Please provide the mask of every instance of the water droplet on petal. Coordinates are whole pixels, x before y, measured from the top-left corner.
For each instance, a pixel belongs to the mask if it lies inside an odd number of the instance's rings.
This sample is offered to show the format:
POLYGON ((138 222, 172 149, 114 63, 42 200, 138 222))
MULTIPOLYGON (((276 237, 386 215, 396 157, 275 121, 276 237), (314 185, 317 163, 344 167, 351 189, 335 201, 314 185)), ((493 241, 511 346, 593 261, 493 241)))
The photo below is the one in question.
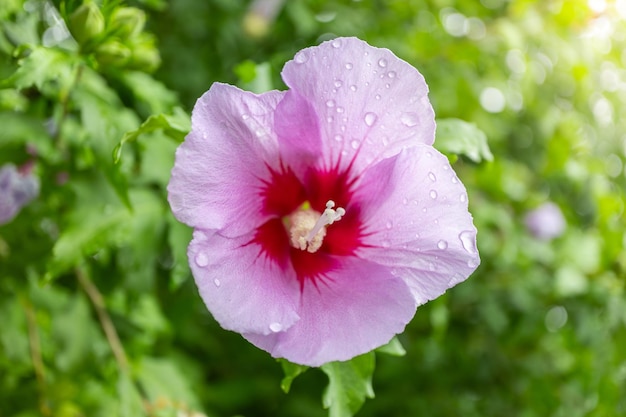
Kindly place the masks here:
POLYGON ((386 83, 385 86, 388 90, 389 89, 391 85, 388 83, 386 83))
POLYGON ((408 205, 408 200, 407 198, 403 198, 402 202, 404 206, 405 205, 408 205))
POLYGON ((351 70, 353 68, 353 64, 351 63, 346 63, 345 66, 346 69, 351 70))
POLYGON ((429 195, 431 198, 432 199, 436 199, 437 197, 438 196, 436 191, 435 190, 431 190, 429 194, 429 195))
POLYGON ((377 115, 373 113, 369 112, 365 114, 364 120, 366 125, 371 127, 372 126, 373 126, 377 119, 377 115))
POLYGON ((352 148, 356 150, 357 149, 359 148, 360 142, 358 140, 354 139, 355 140, 352 140, 350 144, 352 148))
POLYGON ((334 48, 340 48, 342 44, 342 41, 339 39, 334 39, 331 44, 334 48))
POLYGON ((330 108, 334 107, 335 105, 335 101, 331 99, 332 100, 327 100, 326 102, 326 106, 330 108))
POLYGON ((277 333, 275 332, 279 332, 282 330, 282 326, 281 324, 277 322, 274 322, 270 324, 269 327, 271 331, 277 333))
POLYGON ((384 248, 388 248, 392 245, 391 244, 388 240, 384 240, 383 242, 382 240, 382 245, 384 248))
POLYGON ((461 241, 463 247, 468 253, 472 254, 476 254, 477 250, 475 244, 475 236, 474 232, 470 231, 464 231, 459 234, 459 238, 461 241))
POLYGON ((357 90, 357 86, 355 85, 351 85, 350 88, 351 91, 356 92, 357 90))
POLYGON ((387 74, 388 77, 391 78, 395 78, 396 76, 396 72, 394 71, 389 71, 387 74))
POLYGON ((247 114, 242 114, 242 119, 245 120, 249 119, 250 116, 247 114))
POLYGON ((429 172, 428 176, 429 178, 432 182, 436 182, 436 177, 434 173, 433 172, 429 172))
POLYGON ((214 284, 216 287, 220 287, 221 285, 221 281, 217 278, 214 279, 214 284))
POLYGON ((336 108, 336 112, 338 113, 342 113, 344 112, 344 108, 339 106, 339 107, 336 108))
POLYGON ((207 255, 202 252, 200 252, 196 254, 195 259, 195 263, 200 267, 205 267, 208 265, 209 261, 207 255))
POLYGON ((403 124, 408 127, 412 127, 415 126, 419 123, 419 119, 416 113, 403 113, 400 119, 402 123, 403 124))
POLYGON ((380 100, 381 99, 381 95, 380 94, 376 94, 375 97, 376 100, 380 100))
POLYGON ((452 182, 454 184, 458 183, 458 181, 456 177, 452 177, 451 183, 452 182))
POLYGON ((386 224, 386 228, 388 229, 392 229, 393 225, 394 224, 390 221, 387 221, 386 224))
POLYGON ((441 240, 437 243, 437 247, 441 250, 443 250, 447 249, 448 245, 448 244, 445 240, 441 240))
POLYGON ((383 68, 387 66, 387 60, 383 58, 381 58, 380 60, 379 58, 378 65, 383 68))
POLYGON ((344 141, 343 140, 343 136, 339 134, 336 134, 334 137, 334 139, 338 142, 344 141))
POLYGON ((308 54, 304 51, 300 51, 295 55, 294 60, 295 62, 299 64, 302 64, 308 61, 308 54))
POLYGON ((428 265, 429 270, 431 271, 435 271, 436 269, 435 265, 433 264, 435 263, 429 262, 428 265))
POLYGON ((472 258, 467 262, 467 266, 471 268, 476 268, 479 264, 478 260, 474 258, 472 258))
POLYGON ((387 136, 383 136, 382 138, 382 142, 383 146, 388 146, 389 144, 389 138, 387 136))
POLYGON ((341 80, 337 80, 334 82, 334 86, 338 88, 342 86, 342 82, 341 80))
POLYGON ((326 118, 327 122, 328 123, 332 123, 334 120, 333 116, 329 116, 326 118))
POLYGON ((461 194, 460 196, 460 200, 463 204, 464 203, 467 201, 467 197, 466 194, 461 194))

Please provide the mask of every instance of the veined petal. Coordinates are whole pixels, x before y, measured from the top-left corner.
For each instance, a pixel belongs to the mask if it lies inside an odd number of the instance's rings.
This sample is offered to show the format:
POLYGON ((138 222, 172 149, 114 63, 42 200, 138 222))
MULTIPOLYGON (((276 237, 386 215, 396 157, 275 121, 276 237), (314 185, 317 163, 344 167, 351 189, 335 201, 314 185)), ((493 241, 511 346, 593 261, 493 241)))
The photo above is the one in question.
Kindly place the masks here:
POLYGON ((430 146, 421 145, 403 151, 395 157, 381 162, 367 171, 355 194, 355 201, 361 208, 361 217, 364 227, 361 247, 356 254, 361 257, 389 267, 409 285, 418 304, 422 304, 441 295, 449 288, 464 280, 476 269, 480 262, 476 244, 476 231, 469 213, 466 190, 457 178, 446 157, 430 146))
POLYGON ((392 275, 389 268, 352 257, 342 258, 337 269, 330 271, 325 279, 317 284, 307 283, 303 289, 298 311, 301 319, 285 331, 267 335, 247 333, 243 336, 257 346, 270 352, 272 356, 284 358, 295 363, 311 366, 319 366, 329 361, 346 360, 388 343, 394 335, 402 332, 415 313, 416 304, 407 285, 400 279, 392 275))
MULTIPOLYGON (((319 135, 312 133, 307 135, 306 140, 317 142, 306 147, 322 149, 323 163, 328 167, 345 167, 352 163, 353 173, 358 174, 367 166, 383 158, 398 153, 402 148, 421 143, 433 144, 435 129, 434 113, 427 96, 428 88, 422 75, 413 67, 386 49, 373 47, 356 38, 337 38, 317 46, 302 50, 283 68, 282 77, 293 93, 291 107, 310 108, 317 116, 317 125, 308 118, 300 122, 310 124, 310 133, 319 131, 319 135), (298 100, 307 102, 298 104, 298 100)), ((296 140, 291 137, 283 138, 290 132, 280 132, 281 144, 293 145, 296 140)), ((277 110, 277 120, 283 117, 280 106, 277 110)))
POLYGON ((278 144, 273 130, 274 110, 285 93, 276 91, 256 95, 225 84, 216 83, 197 101, 192 114, 192 130, 177 150, 176 159, 168 189, 168 198, 173 212, 179 220, 195 228, 207 229, 219 229, 223 235, 237 236, 251 231, 265 220, 262 208, 263 201, 259 196, 264 181, 270 181, 271 173, 268 167, 278 167, 278 144))
POLYGON ((188 249, 188 255, 193 275, 201 296, 212 315, 223 328, 242 333, 252 332, 262 334, 269 334, 275 331, 289 328, 300 318, 296 310, 300 293, 299 283, 293 271, 284 269, 264 257, 259 245, 251 244, 252 235, 230 239, 212 231, 208 232, 196 230, 188 249))

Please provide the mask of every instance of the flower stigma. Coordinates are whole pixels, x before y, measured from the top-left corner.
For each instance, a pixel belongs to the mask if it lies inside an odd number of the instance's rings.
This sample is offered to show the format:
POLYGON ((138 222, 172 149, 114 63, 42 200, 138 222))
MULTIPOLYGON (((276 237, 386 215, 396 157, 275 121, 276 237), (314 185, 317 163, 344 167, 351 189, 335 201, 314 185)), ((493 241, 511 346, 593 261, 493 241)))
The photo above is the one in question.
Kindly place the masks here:
POLYGON ((321 246, 326 235, 326 226, 330 225, 339 220, 345 215, 345 209, 341 207, 334 209, 335 203, 332 199, 326 202, 326 208, 322 214, 312 209, 306 204, 289 216, 289 232, 292 246, 301 250, 306 250, 311 253, 317 252, 321 246))

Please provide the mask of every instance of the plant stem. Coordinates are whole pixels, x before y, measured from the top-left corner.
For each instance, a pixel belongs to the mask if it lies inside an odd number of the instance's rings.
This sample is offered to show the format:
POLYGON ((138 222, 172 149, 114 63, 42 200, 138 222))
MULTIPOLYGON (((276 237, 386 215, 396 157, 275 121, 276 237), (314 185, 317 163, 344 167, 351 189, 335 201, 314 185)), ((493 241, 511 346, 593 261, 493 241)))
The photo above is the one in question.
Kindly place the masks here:
POLYGON ((37 381, 38 389, 40 393, 39 406, 40 411, 43 416, 52 416, 51 411, 48 405, 46 392, 45 371, 41 353, 39 333, 37 328, 36 315, 34 308, 28 299, 22 298, 22 304, 26 313, 31 360, 32 360, 33 366, 37 381))
POLYGON ((106 309, 103 296, 98 289, 90 279, 82 268, 78 267, 76 270, 76 276, 81 286, 91 301, 94 307, 103 330, 116 360, 121 371, 127 373, 129 369, 127 357, 116 330, 106 309))

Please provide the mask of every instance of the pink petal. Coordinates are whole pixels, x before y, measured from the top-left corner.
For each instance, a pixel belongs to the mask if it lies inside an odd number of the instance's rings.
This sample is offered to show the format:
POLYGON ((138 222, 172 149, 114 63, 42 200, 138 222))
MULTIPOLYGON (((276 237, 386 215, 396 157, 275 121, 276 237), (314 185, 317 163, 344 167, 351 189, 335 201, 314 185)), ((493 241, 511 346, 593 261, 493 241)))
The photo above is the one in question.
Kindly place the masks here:
MULTIPOLYGON (((293 92, 290 108, 301 108, 301 113, 306 113, 309 108, 317 115, 318 126, 306 119, 300 122, 308 127, 307 141, 317 141, 308 147, 321 149, 326 166, 346 166, 354 159, 352 167, 357 175, 367 166, 385 157, 396 154, 401 149, 418 143, 433 144, 435 130, 434 113, 427 96, 428 88, 422 75, 413 67, 386 49, 376 48, 356 38, 338 38, 315 47, 305 49, 297 53, 294 59, 286 64, 282 73, 283 79, 293 92)), ((288 133, 278 131, 281 143, 288 133)), ((279 108, 276 118, 280 120, 284 117, 279 108)), ((287 145, 294 142, 294 137, 287 137, 287 145)), ((307 130, 303 126, 298 130, 307 130)))
POLYGON ((192 131, 177 150, 176 159, 168 189, 168 198, 173 212, 179 220, 195 228, 208 229, 220 229, 223 234, 234 236, 249 232, 265 220, 261 212, 262 199, 258 197, 262 181, 270 178, 269 166, 278 166, 278 144, 273 130, 274 110, 284 93, 275 91, 256 95, 225 84, 216 83, 197 101, 192 114, 192 131))
POLYGON ((201 296, 210 312, 223 328, 242 333, 251 332, 268 335, 277 326, 286 329, 292 326, 299 318, 296 310, 300 292, 299 283, 294 271, 285 271, 272 262, 260 255, 260 246, 248 243, 253 239, 251 235, 234 239, 226 238, 215 232, 196 231, 188 249, 189 262, 201 296))
POLYGON ((362 246, 356 255, 389 267, 409 285, 418 304, 424 303, 439 296, 449 288, 464 280, 476 269, 480 262, 476 246, 476 232, 468 207, 466 190, 457 178, 446 157, 429 146, 422 145, 402 151, 397 157, 381 162, 367 171, 355 194, 355 201, 362 209, 361 216, 364 226, 362 246))
POLYGON ((250 342, 261 348, 270 352, 272 356, 284 358, 292 362, 312 366, 319 366, 327 362, 347 360, 357 355, 362 354, 389 342, 394 335, 402 332, 415 313, 416 304, 408 288, 404 282, 391 274, 388 268, 355 258, 341 258, 340 269, 329 272, 327 279, 315 285, 308 283, 304 285, 299 310, 300 320, 287 330, 270 335, 263 335, 248 333, 244 335, 250 342))

